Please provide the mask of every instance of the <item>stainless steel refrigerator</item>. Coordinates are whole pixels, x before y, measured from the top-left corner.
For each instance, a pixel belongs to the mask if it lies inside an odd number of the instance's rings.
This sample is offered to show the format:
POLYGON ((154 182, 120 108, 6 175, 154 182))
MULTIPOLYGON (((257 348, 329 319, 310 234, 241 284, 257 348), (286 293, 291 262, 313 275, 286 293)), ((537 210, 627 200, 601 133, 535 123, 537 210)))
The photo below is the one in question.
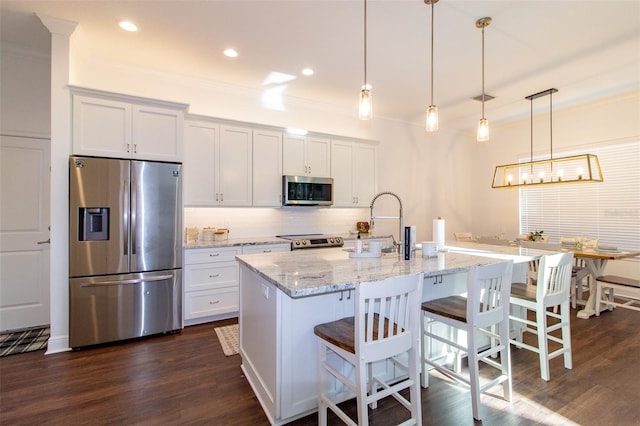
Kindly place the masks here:
POLYGON ((70 160, 69 295, 69 341, 73 348, 175 331, 182 328, 182 237, 181 164, 102 158, 71 156, 70 160))

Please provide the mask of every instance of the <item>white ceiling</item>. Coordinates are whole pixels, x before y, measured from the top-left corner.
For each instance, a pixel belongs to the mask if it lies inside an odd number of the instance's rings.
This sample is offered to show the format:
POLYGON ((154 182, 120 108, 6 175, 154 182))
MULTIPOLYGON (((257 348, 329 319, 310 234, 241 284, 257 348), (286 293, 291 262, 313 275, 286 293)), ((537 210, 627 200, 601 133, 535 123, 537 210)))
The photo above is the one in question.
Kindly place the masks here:
MULTIPOLYGON (((3 45, 22 46, 32 50, 48 50, 48 34, 34 13, 44 14, 80 23, 74 34, 89 43, 93 54, 117 62, 249 88, 264 88, 266 76, 276 71, 297 77, 286 85, 284 95, 351 109, 356 116, 358 91, 363 82, 363 1, 348 0, 122 1, 1 1, 1 34, 3 45), (124 18, 134 21, 141 30, 129 34, 119 29, 116 22, 124 18), (231 60, 221 54, 228 46, 237 49, 240 57, 231 60), (315 69, 315 75, 307 78, 300 73, 305 66, 315 69)), ((471 99, 481 93, 481 31, 474 26, 477 19, 489 15, 494 21, 485 31, 486 93, 497 98, 486 103, 486 117, 493 122, 529 115, 530 103, 523 97, 555 86, 559 91, 553 98, 554 109, 640 88, 640 1, 470 1, 440 0, 435 6, 435 103, 440 111, 441 127, 473 128, 480 117, 480 103, 471 99)), ((374 115, 421 123, 429 102, 430 8, 421 0, 368 0, 368 81, 373 87, 374 115)), ((549 107, 542 101, 536 109, 549 107)))

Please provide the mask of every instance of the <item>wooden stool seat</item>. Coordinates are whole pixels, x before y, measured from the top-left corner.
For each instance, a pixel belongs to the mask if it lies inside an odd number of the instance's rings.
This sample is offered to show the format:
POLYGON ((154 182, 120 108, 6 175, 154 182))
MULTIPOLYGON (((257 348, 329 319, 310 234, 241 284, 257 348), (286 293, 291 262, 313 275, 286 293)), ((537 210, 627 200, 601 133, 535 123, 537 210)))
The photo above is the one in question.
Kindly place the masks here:
POLYGON ((511 292, 511 296, 526 300, 532 301, 536 301, 537 291, 537 285, 530 285, 523 283, 512 283, 511 292))
POLYGON ((462 322, 467 322, 467 310, 466 312, 467 298, 460 296, 453 296, 449 297, 443 298, 427 302, 422 303, 422 310, 436 314, 462 322))
MULTIPOLYGON (((355 317, 348 317, 331 322, 318 325, 314 327, 314 334, 319 337, 350 353, 355 353, 355 317)), ((378 329, 379 315, 374 313, 373 326, 373 340, 378 340, 378 329)), ((384 330, 384 338, 388 338, 388 327, 389 321, 385 317, 384 330)), ((397 324, 393 324, 393 334, 397 334, 397 324)))

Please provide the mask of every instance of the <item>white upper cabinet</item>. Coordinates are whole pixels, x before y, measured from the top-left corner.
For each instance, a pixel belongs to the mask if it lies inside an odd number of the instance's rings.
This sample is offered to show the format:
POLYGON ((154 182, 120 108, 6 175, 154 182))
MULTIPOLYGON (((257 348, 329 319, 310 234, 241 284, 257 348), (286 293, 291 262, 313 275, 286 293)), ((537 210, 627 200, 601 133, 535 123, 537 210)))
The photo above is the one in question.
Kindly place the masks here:
POLYGON ((196 120, 187 120, 185 124, 184 175, 183 184, 184 204, 188 206, 249 206, 252 202, 252 129, 243 127, 222 125, 212 122, 196 120))
POLYGON ((137 99, 129 101, 123 96, 114 94, 112 98, 100 91, 100 95, 93 96, 82 94, 73 94, 73 153, 79 155, 181 162, 182 158, 184 105, 163 103, 149 101, 148 105, 137 99))
POLYGON ((262 129, 253 129, 253 206, 259 206, 276 207, 282 205, 282 153, 283 137, 281 132, 262 129))
POLYGON ((376 192, 377 184, 377 177, 376 172, 377 168, 376 147, 370 144, 338 140, 332 140, 331 153, 331 176, 334 180, 334 206, 341 207, 369 207, 370 203, 376 192))
POLYGON ((292 175, 322 177, 330 177, 331 155, 331 144, 330 139, 312 136, 302 136, 285 134, 283 141, 283 175, 292 175))
POLYGON ((250 206, 252 202, 252 157, 253 133, 251 128, 220 125, 220 139, 218 172, 220 205, 227 206, 250 206))
POLYGON ((219 136, 220 129, 218 124, 189 120, 185 120, 185 137, 183 171, 183 186, 184 204, 188 206, 210 206, 219 205, 219 201, 216 200, 217 186, 216 182, 219 136))

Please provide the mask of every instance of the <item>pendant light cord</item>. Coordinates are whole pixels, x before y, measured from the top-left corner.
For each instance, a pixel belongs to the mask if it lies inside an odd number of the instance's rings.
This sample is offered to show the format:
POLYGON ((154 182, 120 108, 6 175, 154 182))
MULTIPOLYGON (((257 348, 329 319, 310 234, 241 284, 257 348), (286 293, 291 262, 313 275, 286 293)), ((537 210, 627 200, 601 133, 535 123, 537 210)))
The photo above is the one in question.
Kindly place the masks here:
POLYGON ((531 98, 530 101, 530 126, 531 130, 530 145, 530 172, 532 176, 533 174, 533 98, 531 98))
POLYGON ((431 56, 431 100, 430 104, 433 105, 434 89, 434 7, 435 1, 432 0, 431 3, 431 56))
POLYGON ((484 36, 486 24, 483 24, 482 29, 482 119, 486 118, 485 117, 485 62, 485 49, 484 45, 485 35, 484 36))
POLYGON ((367 0, 364 0, 364 87, 363 89, 367 90, 367 0))
MULTIPOLYGON (((552 116, 553 118, 552 111, 552 100, 553 92, 551 91, 549 95, 550 103, 549 109, 550 113, 550 158, 552 161, 553 157, 553 123, 552 116)), ((553 163, 550 164, 553 165, 553 163)))

